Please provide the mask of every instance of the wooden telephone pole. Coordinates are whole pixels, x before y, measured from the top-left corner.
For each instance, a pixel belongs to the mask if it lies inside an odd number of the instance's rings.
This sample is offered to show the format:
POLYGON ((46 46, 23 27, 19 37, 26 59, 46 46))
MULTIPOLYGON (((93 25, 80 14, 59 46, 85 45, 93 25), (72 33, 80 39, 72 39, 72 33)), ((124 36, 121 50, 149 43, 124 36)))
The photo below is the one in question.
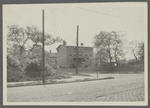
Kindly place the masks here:
POLYGON ((43 49, 42 47, 43 54, 42 52, 43 64, 43 83, 45 83, 45 58, 44 45, 44 39, 45 41, 44 34, 44 9, 43 12, 43 16, 42 20, 43 24, 43 32, 42 36, 43 35, 42 43, 43 49))
POLYGON ((77 36, 76 40, 77 38, 76 45, 76 51, 77 49, 76 56, 77 54, 76 59, 76 74, 78 74, 78 32, 79 26, 77 24, 77 36))

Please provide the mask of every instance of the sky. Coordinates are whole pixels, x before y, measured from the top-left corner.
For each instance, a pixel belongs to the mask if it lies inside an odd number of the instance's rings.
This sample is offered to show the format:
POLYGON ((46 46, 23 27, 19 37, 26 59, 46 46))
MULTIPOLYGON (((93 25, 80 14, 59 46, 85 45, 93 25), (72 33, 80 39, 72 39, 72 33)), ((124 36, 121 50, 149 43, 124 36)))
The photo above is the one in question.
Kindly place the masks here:
MULTIPOLYGON (((66 40, 67 44, 72 46, 76 45, 77 25, 79 25, 79 46, 81 42, 82 43, 86 46, 92 47, 93 45, 93 37, 98 34, 101 32, 99 31, 108 31, 106 32, 116 31, 121 32, 126 35, 124 35, 124 43, 126 47, 132 41, 144 41, 144 37, 146 37, 147 33, 147 4, 143 2, 126 2, 121 3, 117 2, 112 2, 114 3, 78 3, 56 4, 33 4, 3 5, 3 25, 4 30, 8 28, 6 26, 16 24, 22 27, 33 25, 37 27, 41 30, 42 30, 42 11, 44 8, 45 24, 45 33, 49 33, 50 34, 54 37, 58 36, 65 40, 66 40)), ((58 43, 53 45, 45 47, 45 50, 49 51, 50 50, 53 52, 57 52, 56 49, 62 43, 58 43)), ((126 58, 133 58, 133 57, 130 51, 126 50, 128 52, 126 56, 128 57, 126 58)), ((6 32, 4 32, 4 36, 8 36, 6 32)), ((28 45, 32 44, 28 41, 28 45)))

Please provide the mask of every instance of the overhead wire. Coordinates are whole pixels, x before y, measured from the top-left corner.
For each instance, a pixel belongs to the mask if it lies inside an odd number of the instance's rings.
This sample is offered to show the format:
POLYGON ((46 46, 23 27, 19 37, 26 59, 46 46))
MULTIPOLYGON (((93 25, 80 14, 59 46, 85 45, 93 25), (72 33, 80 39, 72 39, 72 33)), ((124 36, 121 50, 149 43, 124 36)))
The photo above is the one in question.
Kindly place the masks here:
MULTIPOLYGON (((12 10, 10 10, 14 13, 24 21, 31 25, 31 26, 35 25, 31 23, 33 22, 27 20, 23 17, 16 13, 16 12, 12 10)), ((52 34, 51 35, 55 37, 57 37, 52 34)), ((46 33, 45 32, 45 34, 46 34, 46 33)), ((60 36, 59 35, 59 37, 60 37, 60 36)), ((31 42, 30 41, 30 43, 31 43, 31 42)))
POLYGON ((19 17, 26 22, 31 25, 35 25, 33 24, 31 24, 33 23, 29 21, 24 19, 24 18, 15 12, 16 11, 10 10, 17 15, 19 17))
POLYGON ((123 18, 124 19, 137 21, 142 22, 144 21, 142 20, 130 19, 131 18, 122 17, 110 14, 98 12, 99 11, 90 10, 85 8, 77 7, 75 8, 81 9, 87 11, 96 13, 109 16, 114 17, 123 18))

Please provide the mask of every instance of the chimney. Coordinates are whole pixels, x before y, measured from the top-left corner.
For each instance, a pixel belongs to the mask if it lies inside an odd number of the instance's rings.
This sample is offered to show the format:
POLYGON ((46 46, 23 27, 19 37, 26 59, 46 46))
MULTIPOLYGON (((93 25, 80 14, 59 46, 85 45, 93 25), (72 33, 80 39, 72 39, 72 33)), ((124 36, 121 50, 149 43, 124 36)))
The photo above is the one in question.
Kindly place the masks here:
POLYGON ((63 45, 66 45, 67 44, 65 40, 63 40, 63 45))
POLYGON ((81 46, 83 46, 83 43, 81 43, 81 46))

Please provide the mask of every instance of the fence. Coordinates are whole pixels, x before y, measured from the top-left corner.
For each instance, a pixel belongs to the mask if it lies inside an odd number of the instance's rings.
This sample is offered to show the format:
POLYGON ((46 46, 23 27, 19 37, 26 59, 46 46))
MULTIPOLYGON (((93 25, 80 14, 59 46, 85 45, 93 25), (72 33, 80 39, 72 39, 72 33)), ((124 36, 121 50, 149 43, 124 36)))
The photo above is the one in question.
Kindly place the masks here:
MULTIPOLYGON (((82 72, 93 73, 91 72, 95 73, 96 71, 103 72, 101 73, 106 72, 126 72, 126 71, 130 72, 128 71, 132 72, 130 71, 135 72, 143 72, 144 70, 144 65, 142 64, 133 64, 135 65, 130 65, 116 66, 111 67, 107 66, 103 67, 102 66, 98 68, 99 67, 93 67, 95 66, 91 67, 80 67, 78 68, 79 72, 82 72)), ((60 68, 58 69, 62 72, 75 72, 76 70, 76 68, 60 68)))

